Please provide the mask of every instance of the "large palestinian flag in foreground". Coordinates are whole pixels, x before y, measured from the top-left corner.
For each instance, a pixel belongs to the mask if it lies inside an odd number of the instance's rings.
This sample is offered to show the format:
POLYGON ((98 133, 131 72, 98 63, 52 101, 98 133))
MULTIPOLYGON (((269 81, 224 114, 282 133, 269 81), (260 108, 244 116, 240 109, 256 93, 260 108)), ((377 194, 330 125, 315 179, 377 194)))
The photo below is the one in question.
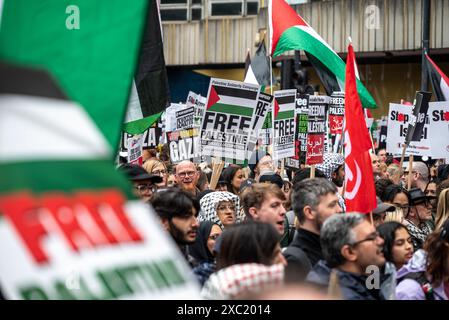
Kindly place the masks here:
MULTIPOLYGON (((329 72, 335 76, 338 82, 345 83, 345 63, 337 54, 306 21, 301 18, 284 0, 270 0, 269 7, 270 38, 271 40, 271 54, 274 58, 286 51, 295 50, 303 50, 310 55, 313 55, 318 61, 312 64, 316 67, 322 65, 322 73, 318 73, 323 80, 323 73, 329 74, 329 72)), ((357 89, 363 106, 367 108, 375 108, 376 104, 373 98, 361 82, 357 79, 357 89)))
POLYGON ((441 70, 430 57, 426 52, 425 56, 427 60, 427 66, 428 74, 432 84, 433 89, 437 98, 437 101, 449 101, 449 77, 444 74, 441 70))
POLYGON ((35 1, 31 0, 4 0, 0 29, 0 59, 11 63, 27 65, 48 70, 71 100, 76 101, 84 108, 104 136, 109 145, 114 149, 118 148, 121 128, 130 93, 148 8, 149 0, 133 0, 131 4, 126 4, 121 0, 108 0, 106 6, 103 1, 81 0, 66 1, 56 0, 35 1))
POLYGON ((0 289, 6 299, 191 299, 199 296, 196 281, 190 277, 189 268, 173 242, 162 229, 150 207, 134 198, 130 192, 131 188, 126 179, 115 170, 110 160, 111 149, 101 133, 81 106, 69 99, 46 72, 2 65, 0 71, 8 81, 0 80, 0 194, 0 261, 6 262, 0 264, 0 289))

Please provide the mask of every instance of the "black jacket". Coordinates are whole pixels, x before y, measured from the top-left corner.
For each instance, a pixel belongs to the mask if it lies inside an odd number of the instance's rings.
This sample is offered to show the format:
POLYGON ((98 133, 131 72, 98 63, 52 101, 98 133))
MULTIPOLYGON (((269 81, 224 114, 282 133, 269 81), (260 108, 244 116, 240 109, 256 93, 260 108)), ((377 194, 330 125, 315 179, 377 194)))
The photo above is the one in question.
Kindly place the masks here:
MULTIPOLYGON (((339 283, 339 286, 343 299, 348 300, 388 300, 391 296, 391 287, 387 284, 395 280, 393 274, 383 274, 381 277, 380 289, 368 289, 366 284, 367 276, 363 275, 359 275, 352 273, 343 271, 336 269, 339 283)), ((327 289, 331 272, 332 271, 323 260, 317 263, 307 277, 307 282, 318 286, 319 287, 327 289)))
MULTIPOLYGON (((306 255, 309 260, 312 267, 319 261, 323 259, 321 248, 320 239, 319 235, 316 234, 301 228, 297 230, 294 238, 289 247, 295 247, 301 249, 306 255)), ((293 255, 285 255, 288 262, 294 259, 293 255)))

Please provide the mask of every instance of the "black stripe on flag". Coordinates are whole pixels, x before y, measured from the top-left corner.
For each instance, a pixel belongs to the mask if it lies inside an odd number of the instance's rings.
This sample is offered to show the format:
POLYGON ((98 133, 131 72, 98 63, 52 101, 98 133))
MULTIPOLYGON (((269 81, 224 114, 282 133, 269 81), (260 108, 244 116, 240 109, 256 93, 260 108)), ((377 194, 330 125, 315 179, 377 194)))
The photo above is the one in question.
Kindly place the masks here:
POLYGON ((68 98, 48 72, 44 70, 26 68, 8 64, 0 63, 0 94, 14 94, 25 95, 65 100, 69 100, 68 98))
POLYGON ((294 103, 296 98, 295 95, 290 95, 292 96, 278 97, 275 98, 279 105, 280 104, 294 103))
MULTIPOLYGON (((433 61, 426 53, 426 61, 428 73, 429 78, 430 78, 433 89, 437 99, 435 100, 440 101, 446 101, 447 99, 444 92, 443 93, 443 88, 441 87, 442 83, 443 80, 444 82, 444 74, 441 74, 439 70, 436 69, 433 61)), ((449 86, 449 83, 446 84, 449 86)))
POLYGON ((258 92, 256 91, 252 91, 235 88, 232 88, 220 86, 214 86, 215 89, 218 95, 231 96, 231 97, 248 99, 252 100, 256 100, 258 92))

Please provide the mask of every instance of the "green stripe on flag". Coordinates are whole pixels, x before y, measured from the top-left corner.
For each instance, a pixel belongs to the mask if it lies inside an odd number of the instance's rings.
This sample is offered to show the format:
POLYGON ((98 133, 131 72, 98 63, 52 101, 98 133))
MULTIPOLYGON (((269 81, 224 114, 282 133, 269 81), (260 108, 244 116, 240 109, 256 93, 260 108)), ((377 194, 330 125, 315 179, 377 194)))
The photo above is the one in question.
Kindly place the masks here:
POLYGON ((110 160, 54 160, 50 161, 38 161, 26 162, 4 163, 0 164, 0 194, 5 194, 28 190, 34 193, 39 194, 51 191, 60 192, 68 192, 84 190, 114 189, 119 189, 129 198, 135 198, 131 192, 132 188, 128 181, 121 173, 117 172, 110 160))
POLYGON ((278 114, 275 120, 282 120, 292 118, 294 118, 294 110, 292 110, 288 111, 278 112, 278 114))
POLYGON ((119 145, 120 132, 131 89, 131 85, 135 72, 149 0, 134 0, 126 3, 122 0, 94 1, 90 0, 74 0, 70 1, 58 0, 35 1, 31 0, 5 0, 3 9, 0 33, 0 59, 15 64, 45 69, 52 74, 69 98, 79 103, 94 121, 113 150, 119 145), (79 9, 79 29, 71 29, 73 21, 77 16, 74 8, 79 9))
POLYGON ((141 134, 154 124, 154 123, 158 121, 158 120, 162 114, 162 112, 155 114, 148 117, 133 121, 124 124, 123 127, 123 131, 128 133, 129 134, 136 135, 141 134))
MULTIPOLYGON (((306 51, 314 56, 324 64, 330 71, 334 73, 337 78, 344 82, 345 82, 345 70, 346 66, 343 60, 318 39, 307 32, 297 27, 291 27, 283 32, 276 47, 273 57, 279 56, 281 54, 286 51, 295 50, 302 50, 306 51)), ((368 108, 377 108, 376 103, 374 99, 362 83, 357 78, 357 88, 363 107, 368 108)))
POLYGON ((241 106, 233 105, 226 104, 216 103, 209 108, 208 111, 220 112, 225 113, 241 116, 243 116, 252 117, 253 113, 253 108, 241 106))

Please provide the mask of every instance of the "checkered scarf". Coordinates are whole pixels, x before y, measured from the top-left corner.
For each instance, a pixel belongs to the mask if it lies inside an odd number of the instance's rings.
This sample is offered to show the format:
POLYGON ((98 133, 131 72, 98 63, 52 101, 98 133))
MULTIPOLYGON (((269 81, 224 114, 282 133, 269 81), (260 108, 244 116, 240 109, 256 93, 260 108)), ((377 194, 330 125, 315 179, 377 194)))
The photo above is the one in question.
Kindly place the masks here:
POLYGON ((201 209, 197 219, 200 221, 211 221, 219 225, 223 229, 223 225, 218 216, 216 210, 219 202, 224 201, 232 201, 236 208, 236 222, 244 221, 240 211, 239 197, 230 192, 224 191, 215 191, 208 194, 201 198, 200 203, 201 209))
POLYGON ((432 230, 427 224, 423 223, 418 227, 411 222, 410 220, 406 219, 407 224, 406 226, 409 232, 413 242, 415 251, 421 248, 426 240, 429 234, 432 233, 432 230))
POLYGON ((345 160, 343 155, 335 153, 325 153, 323 157, 323 163, 321 164, 316 165, 316 168, 323 172, 330 182, 332 179, 332 173, 337 170, 339 166, 344 164, 344 160, 345 160))
POLYGON ((230 266, 213 273, 205 284, 201 292, 201 296, 203 299, 214 300, 218 300, 238 298, 239 295, 250 292, 260 292, 271 286, 281 285, 283 283, 284 275, 284 266, 281 264, 277 264, 270 266, 254 263, 245 263, 230 266))

